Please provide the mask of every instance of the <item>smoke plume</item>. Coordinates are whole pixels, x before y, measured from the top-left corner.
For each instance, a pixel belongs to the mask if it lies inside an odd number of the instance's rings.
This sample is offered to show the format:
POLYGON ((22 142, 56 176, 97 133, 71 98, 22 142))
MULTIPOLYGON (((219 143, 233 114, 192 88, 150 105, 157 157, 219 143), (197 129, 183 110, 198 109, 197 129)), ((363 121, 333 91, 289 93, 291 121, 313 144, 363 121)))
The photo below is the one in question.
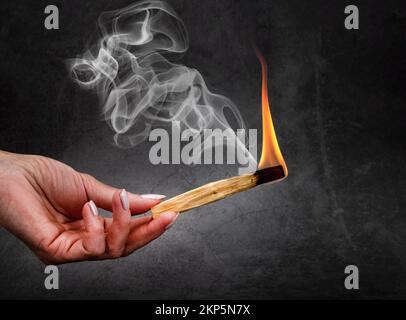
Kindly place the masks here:
MULTIPOLYGON (((240 113, 233 103, 227 97, 210 92, 199 71, 177 63, 170 62, 169 57, 187 52, 189 42, 187 32, 183 23, 174 11, 165 2, 151 0, 140 2, 118 10, 106 12, 99 17, 98 26, 101 33, 101 39, 79 58, 69 60, 69 65, 73 79, 83 88, 96 90, 102 105, 102 114, 115 132, 114 139, 117 145, 124 147, 132 147, 145 140, 153 127, 162 127, 175 122, 180 124, 180 130, 191 129, 198 133, 205 129, 230 129, 230 115, 237 128, 245 129, 245 125, 240 113)), ((244 148, 246 153, 245 142, 235 136, 237 148, 244 148)))

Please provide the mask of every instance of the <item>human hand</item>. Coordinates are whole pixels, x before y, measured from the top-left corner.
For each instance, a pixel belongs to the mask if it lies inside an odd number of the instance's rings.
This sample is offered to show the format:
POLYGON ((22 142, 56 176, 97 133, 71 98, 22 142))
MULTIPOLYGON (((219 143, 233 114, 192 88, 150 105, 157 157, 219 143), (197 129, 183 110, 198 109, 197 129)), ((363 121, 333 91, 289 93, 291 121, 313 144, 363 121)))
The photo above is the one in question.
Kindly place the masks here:
POLYGON ((81 260, 117 258, 128 255, 159 236, 172 225, 178 216, 176 212, 168 212, 153 220, 150 216, 131 218, 131 214, 137 214, 145 212, 158 203, 164 196, 156 195, 137 195, 105 185, 89 175, 78 172, 63 163, 41 156, 16 154, 0 151, 0 225, 24 241, 33 252, 45 263, 62 263, 81 260), (112 218, 104 218, 98 214, 97 207, 112 211, 112 218))

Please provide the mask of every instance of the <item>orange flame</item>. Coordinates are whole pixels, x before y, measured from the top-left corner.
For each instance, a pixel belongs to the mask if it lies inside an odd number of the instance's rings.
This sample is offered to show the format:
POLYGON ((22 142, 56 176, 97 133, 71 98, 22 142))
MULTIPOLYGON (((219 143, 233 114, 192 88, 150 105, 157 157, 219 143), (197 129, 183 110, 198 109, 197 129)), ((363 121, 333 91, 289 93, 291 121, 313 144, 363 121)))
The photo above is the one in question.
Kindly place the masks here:
POLYGON ((260 52, 256 49, 257 56, 260 61, 261 65, 262 77, 262 117, 263 135, 262 152, 260 160, 258 165, 258 169, 263 169, 269 167, 278 166, 282 166, 286 177, 288 173, 287 167, 279 147, 271 115, 269 102, 268 95, 267 72, 267 65, 265 59, 260 52))

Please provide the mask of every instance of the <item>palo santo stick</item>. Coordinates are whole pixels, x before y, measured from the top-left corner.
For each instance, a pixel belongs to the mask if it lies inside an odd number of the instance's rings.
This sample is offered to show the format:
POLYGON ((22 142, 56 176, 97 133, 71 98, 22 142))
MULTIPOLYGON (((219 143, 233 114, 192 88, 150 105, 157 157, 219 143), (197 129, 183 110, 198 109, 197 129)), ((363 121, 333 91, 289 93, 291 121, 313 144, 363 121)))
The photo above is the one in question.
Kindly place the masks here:
POLYGON ((240 192, 250 189, 258 185, 265 183, 283 179, 286 176, 282 166, 276 166, 258 170, 255 173, 237 176, 209 183, 197 188, 176 196, 153 207, 151 210, 153 218, 157 217, 162 213, 167 211, 184 212, 197 207, 217 201, 234 194, 240 192))

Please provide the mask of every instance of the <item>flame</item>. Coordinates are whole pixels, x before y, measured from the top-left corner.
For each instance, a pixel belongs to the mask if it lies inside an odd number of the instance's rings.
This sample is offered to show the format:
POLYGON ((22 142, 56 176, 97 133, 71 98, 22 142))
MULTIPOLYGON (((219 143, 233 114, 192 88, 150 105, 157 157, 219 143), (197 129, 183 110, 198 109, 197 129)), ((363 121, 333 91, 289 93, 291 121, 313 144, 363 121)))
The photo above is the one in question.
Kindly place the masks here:
POLYGON ((286 177, 288 174, 288 170, 285 162, 279 147, 272 119, 269 102, 268 96, 267 71, 267 65, 265 59, 261 53, 257 49, 256 51, 257 56, 261 64, 262 80, 262 117, 263 135, 262 152, 260 160, 258 165, 258 169, 262 169, 275 166, 282 166, 286 177))

